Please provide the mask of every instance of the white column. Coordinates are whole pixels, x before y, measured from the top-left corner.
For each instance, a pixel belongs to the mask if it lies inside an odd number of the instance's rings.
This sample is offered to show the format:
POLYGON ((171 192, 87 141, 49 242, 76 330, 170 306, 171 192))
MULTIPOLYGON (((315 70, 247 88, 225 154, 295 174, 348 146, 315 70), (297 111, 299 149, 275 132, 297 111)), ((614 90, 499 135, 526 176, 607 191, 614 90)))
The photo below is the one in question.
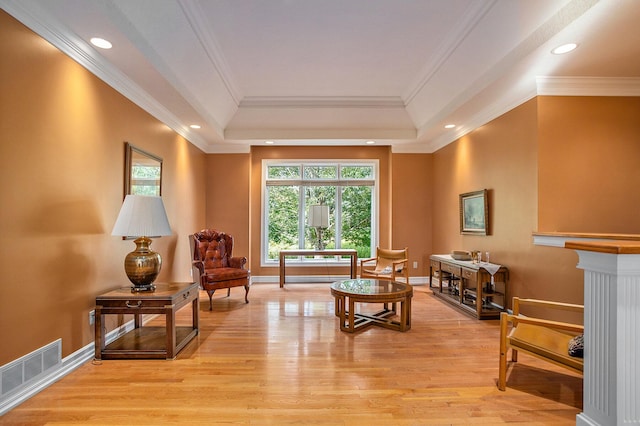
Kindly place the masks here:
POLYGON ((585 290, 584 299, 585 310, 584 315, 585 332, 583 412, 577 415, 576 425, 640 425, 640 245, 636 242, 583 242, 567 241, 564 247, 576 250, 579 256, 578 268, 583 269, 585 290))

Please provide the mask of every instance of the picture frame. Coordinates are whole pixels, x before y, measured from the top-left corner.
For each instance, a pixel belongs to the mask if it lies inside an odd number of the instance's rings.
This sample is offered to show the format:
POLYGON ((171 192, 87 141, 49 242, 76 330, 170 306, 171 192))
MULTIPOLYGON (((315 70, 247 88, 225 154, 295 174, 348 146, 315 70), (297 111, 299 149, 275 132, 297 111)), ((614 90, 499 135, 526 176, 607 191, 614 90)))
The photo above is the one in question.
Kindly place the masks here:
POLYGON ((125 168, 124 191, 124 196, 131 194, 138 195, 162 196, 162 174, 163 160, 162 158, 139 148, 128 142, 125 142, 125 168))
POLYGON ((487 188, 482 190, 465 193, 459 195, 460 232, 464 235, 489 235, 489 217, 488 192, 487 188))

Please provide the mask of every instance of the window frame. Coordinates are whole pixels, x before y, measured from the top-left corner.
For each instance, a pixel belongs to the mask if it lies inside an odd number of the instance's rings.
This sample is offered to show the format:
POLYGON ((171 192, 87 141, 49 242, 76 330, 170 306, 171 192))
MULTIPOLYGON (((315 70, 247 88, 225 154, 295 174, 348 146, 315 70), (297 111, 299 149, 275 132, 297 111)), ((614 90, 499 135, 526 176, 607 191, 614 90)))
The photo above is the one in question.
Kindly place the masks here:
MULTIPOLYGON (((312 182, 320 186, 327 185, 339 187, 347 187, 356 182, 371 181, 372 193, 371 207, 372 211, 371 226, 371 254, 378 245, 379 197, 380 178, 379 171, 379 159, 262 159, 261 193, 261 226, 260 261, 261 267, 273 267, 279 265, 279 259, 267 259, 269 246, 267 217, 268 195, 267 186, 277 186, 277 183, 303 187, 312 182), (333 179, 304 179, 304 166, 337 166, 337 177, 333 179), (270 166, 300 166, 300 176, 296 179, 268 179, 268 170, 270 166), (341 167, 346 166, 364 166, 364 165, 373 167, 373 179, 359 179, 355 178, 341 179, 341 167), (267 184, 269 180, 273 184, 267 184)), ((299 266, 338 265, 349 264, 350 258, 316 259, 306 259, 301 256, 296 259, 288 259, 287 263, 299 266)), ((298 223, 299 246, 304 244, 304 218, 298 223)), ((336 240, 340 235, 341 218, 338 217, 333 225, 336 229, 336 240)), ((336 203, 339 203, 343 193, 338 190, 336 196, 336 203)), ((298 217, 304 217, 304 211, 299 210, 298 217)), ((299 209, 304 209, 305 205, 301 201, 299 209)), ((300 191, 300 197, 304 197, 304 191, 300 191)))

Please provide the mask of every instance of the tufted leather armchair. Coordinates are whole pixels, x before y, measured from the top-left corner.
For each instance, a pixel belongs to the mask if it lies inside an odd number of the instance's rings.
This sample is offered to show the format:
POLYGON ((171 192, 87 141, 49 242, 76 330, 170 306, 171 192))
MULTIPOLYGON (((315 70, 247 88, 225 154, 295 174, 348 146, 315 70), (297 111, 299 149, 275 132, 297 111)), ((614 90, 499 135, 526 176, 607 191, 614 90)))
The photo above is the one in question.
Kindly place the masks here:
POLYGON ((212 310, 212 296, 216 290, 226 288, 229 297, 231 287, 245 286, 245 303, 248 303, 248 295, 250 283, 250 271, 244 268, 247 261, 246 257, 232 257, 233 237, 225 233, 210 229, 204 229, 189 236, 191 242, 192 256, 192 264, 194 272, 194 278, 198 278, 201 288, 209 294, 210 304, 209 310, 212 310))

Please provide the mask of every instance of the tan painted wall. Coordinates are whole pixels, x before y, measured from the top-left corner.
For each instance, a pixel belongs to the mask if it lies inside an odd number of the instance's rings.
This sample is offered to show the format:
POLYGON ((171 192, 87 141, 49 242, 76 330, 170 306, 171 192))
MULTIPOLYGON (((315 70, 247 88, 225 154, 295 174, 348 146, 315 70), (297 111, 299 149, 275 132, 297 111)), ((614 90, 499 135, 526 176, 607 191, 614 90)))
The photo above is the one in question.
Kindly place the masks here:
POLYGON ((5 13, 0 11, 0 227, 0 341, 4 342, 0 351, 0 366, 62 337, 63 357, 93 342, 93 327, 89 327, 88 314, 95 304, 95 296, 116 287, 129 285, 122 266, 125 255, 134 248, 133 243, 110 235, 123 198, 124 140, 164 158, 163 195, 173 235, 155 240, 152 247, 162 255, 164 266, 158 281, 190 280, 190 262, 186 234, 204 224, 205 155, 182 138, 5 13))
POLYGON ((492 262, 506 265, 510 271, 510 296, 551 298, 580 303, 583 299, 582 274, 576 269, 577 255, 571 251, 534 246, 532 242, 532 233, 537 231, 538 170, 537 155, 538 143, 537 100, 532 100, 480 128, 434 154, 433 227, 433 249, 435 253, 450 253, 453 249, 490 251, 492 262), (491 235, 485 236, 460 235, 459 220, 459 194, 485 188, 489 190, 490 230, 491 235))
POLYGON ((127 282, 121 263, 133 244, 109 235, 123 197, 123 141, 127 141, 164 158, 163 196, 174 235, 155 241, 153 247, 163 255, 165 266, 159 280, 189 280, 188 234, 207 225, 232 233, 236 239, 235 254, 249 257, 253 275, 277 275, 277 268, 260 268, 261 159, 379 158, 381 178, 380 246, 410 247, 411 262, 419 261, 418 271, 411 269, 411 275, 426 276, 428 255, 459 249, 490 251, 492 260, 510 267, 512 295, 582 302, 582 273, 575 268, 577 256, 569 250, 533 246, 531 234, 536 231, 555 231, 639 233, 638 210, 639 98, 567 98, 543 97, 532 100, 433 154, 391 154, 389 147, 254 147, 250 154, 206 155, 1 11, 0 16, 0 179, 0 341, 11 342, 0 350, 0 366, 62 336, 64 357, 94 340, 87 318, 96 295, 127 282), (491 235, 484 237, 459 235, 458 196, 461 192, 490 188, 491 235))
MULTIPOLYGON (((262 160, 270 159, 378 159, 380 166, 380 194, 381 198, 380 227, 380 246, 409 247, 411 260, 411 276, 428 276, 428 255, 431 251, 431 211, 430 207, 431 175, 431 154, 391 154, 388 147, 284 147, 272 146, 267 147, 253 147, 251 154, 212 154, 207 156, 207 201, 206 226, 225 231, 234 236, 234 256, 248 256, 252 276, 278 276, 277 267, 260 267, 262 174, 262 160), (413 268, 413 261, 418 262, 418 269, 413 268)), ((292 267, 287 270, 289 274, 319 274, 327 272, 308 268, 300 269, 292 267)), ((347 267, 343 270, 337 269, 335 273, 349 273, 347 267)))
POLYGON ((540 144, 539 149, 539 230, 549 232, 576 232, 640 234, 640 136, 640 97, 546 97, 539 97, 540 144))
POLYGON ((432 184, 433 158, 432 154, 392 154, 392 232, 394 248, 408 247, 410 260, 410 276, 425 277, 429 275, 429 256, 432 252, 432 240, 431 236, 433 205, 432 184), (414 268, 413 262, 418 262, 417 268, 414 268))
POLYGON ((233 255, 249 257, 249 216, 250 210, 249 206, 250 176, 250 154, 212 154, 207 156, 206 217, 206 227, 225 232, 234 238, 233 255))

